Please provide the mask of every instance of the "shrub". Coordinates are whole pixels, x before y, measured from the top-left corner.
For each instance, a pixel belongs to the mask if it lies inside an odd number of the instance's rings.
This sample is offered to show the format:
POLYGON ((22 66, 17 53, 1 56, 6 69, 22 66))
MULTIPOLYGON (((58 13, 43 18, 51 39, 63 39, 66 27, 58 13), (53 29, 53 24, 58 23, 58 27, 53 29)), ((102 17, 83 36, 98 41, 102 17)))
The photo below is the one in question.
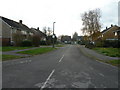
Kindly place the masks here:
POLYGON ((120 48, 120 41, 118 40, 107 40, 103 41, 103 47, 111 47, 116 48, 120 48))
POLYGON ((32 46, 32 42, 28 40, 24 40, 23 42, 22 40, 22 46, 25 47, 32 46))
POLYGON ((46 42, 47 41, 40 41, 40 45, 47 45, 46 42))
POLYGON ((92 43, 90 42, 86 44, 85 47, 90 48, 91 49, 95 47, 96 46, 92 43))

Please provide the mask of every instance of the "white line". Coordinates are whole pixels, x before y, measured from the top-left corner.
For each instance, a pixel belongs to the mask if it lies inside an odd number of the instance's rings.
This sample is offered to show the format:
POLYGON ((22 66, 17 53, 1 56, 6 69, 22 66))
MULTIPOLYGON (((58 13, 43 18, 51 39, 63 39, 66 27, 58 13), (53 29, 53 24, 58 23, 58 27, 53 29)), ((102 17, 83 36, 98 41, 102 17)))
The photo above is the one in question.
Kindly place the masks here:
POLYGON ((104 77, 105 76, 101 73, 98 74, 104 77))
POLYGON ((61 62, 64 56, 64 54, 61 59, 58 61, 61 62))
POLYGON ((52 70, 51 74, 50 74, 45 82, 41 88, 41 90, 44 88, 45 88, 46 85, 52 75, 55 71, 55 70, 56 69, 52 70))

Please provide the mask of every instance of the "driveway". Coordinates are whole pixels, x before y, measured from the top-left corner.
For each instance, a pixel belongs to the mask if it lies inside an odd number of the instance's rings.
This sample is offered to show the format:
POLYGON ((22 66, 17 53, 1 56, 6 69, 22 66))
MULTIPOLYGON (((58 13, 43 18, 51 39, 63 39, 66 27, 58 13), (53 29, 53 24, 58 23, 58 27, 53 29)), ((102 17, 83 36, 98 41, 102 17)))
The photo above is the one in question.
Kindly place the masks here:
POLYGON ((3 78, 3 88, 42 88, 40 89, 47 88, 117 88, 118 86, 118 71, 117 67, 112 66, 92 59, 88 57, 81 52, 80 48, 83 48, 75 45, 70 45, 63 47, 54 51, 44 54, 31 57, 25 58, 9 61, 3 62, 3 74, 2 72, 3 78))

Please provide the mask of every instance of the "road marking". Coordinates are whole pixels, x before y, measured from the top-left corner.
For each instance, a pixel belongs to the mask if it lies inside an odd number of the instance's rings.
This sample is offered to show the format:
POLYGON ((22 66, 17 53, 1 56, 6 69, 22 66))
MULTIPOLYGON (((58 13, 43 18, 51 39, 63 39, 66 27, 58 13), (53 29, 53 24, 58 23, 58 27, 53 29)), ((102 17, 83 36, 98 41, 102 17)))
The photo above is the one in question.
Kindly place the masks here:
POLYGON ((55 68, 54 70, 52 70, 51 74, 50 74, 45 82, 41 88, 41 90, 44 88, 45 88, 46 85, 50 78, 53 74, 55 72, 55 68))
POLYGON ((64 56, 64 54, 61 59, 58 61, 61 62, 64 56))
POLYGON ((104 77, 105 76, 101 73, 98 74, 104 77))

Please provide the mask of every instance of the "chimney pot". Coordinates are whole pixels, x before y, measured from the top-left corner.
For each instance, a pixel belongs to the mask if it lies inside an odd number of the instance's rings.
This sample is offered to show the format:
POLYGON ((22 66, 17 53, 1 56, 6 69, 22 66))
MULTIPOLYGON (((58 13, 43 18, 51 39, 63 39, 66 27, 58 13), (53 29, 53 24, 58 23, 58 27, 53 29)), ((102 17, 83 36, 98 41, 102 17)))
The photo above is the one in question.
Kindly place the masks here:
POLYGON ((106 26, 106 31, 108 29, 106 26))
POLYGON ((22 20, 19 20, 19 23, 22 24, 22 20))

